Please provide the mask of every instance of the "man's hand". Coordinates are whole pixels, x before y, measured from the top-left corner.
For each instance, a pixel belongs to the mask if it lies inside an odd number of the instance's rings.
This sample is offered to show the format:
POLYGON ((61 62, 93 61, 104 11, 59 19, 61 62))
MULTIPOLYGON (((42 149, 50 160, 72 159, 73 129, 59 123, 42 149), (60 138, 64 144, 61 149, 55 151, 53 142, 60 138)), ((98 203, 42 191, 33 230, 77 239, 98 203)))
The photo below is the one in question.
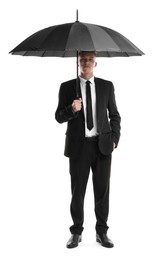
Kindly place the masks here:
POLYGON ((72 108, 74 113, 80 111, 82 107, 82 99, 80 98, 75 100, 74 100, 72 104, 72 108))

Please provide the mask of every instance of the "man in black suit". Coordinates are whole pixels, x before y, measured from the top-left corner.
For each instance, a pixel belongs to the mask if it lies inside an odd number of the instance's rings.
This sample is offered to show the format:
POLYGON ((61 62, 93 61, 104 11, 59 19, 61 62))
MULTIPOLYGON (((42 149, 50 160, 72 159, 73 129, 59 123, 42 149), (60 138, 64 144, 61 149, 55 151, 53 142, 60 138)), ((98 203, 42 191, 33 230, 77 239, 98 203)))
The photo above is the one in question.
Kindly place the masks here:
POLYGON ((84 218, 84 199, 90 168, 92 169, 93 177, 93 183, 95 203, 96 225, 96 241, 100 243, 102 246, 110 248, 114 246, 113 242, 108 238, 107 233, 108 227, 107 223, 109 207, 109 189, 111 162, 111 154, 118 144, 120 135, 120 116, 116 104, 113 84, 109 81, 94 77, 93 71, 97 64, 95 52, 88 52, 84 51, 79 53, 79 57, 80 75, 78 80, 79 88, 79 98, 76 97, 76 88, 77 80, 75 79, 62 83, 59 92, 59 103, 55 115, 56 119, 59 123, 68 122, 67 132, 66 130, 65 156, 69 157, 70 166, 71 184, 72 198, 70 207, 73 224, 70 228, 71 233, 71 237, 67 243, 67 248, 73 248, 78 246, 79 242, 81 242, 84 218))

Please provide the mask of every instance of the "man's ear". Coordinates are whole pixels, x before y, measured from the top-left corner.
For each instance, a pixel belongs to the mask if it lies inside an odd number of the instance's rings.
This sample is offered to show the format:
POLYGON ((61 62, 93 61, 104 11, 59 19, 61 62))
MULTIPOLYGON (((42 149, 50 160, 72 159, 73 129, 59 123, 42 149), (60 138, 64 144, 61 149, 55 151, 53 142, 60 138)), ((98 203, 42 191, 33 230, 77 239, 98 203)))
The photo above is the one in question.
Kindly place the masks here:
POLYGON ((97 62, 95 62, 95 66, 94 67, 98 66, 97 65, 97 62))

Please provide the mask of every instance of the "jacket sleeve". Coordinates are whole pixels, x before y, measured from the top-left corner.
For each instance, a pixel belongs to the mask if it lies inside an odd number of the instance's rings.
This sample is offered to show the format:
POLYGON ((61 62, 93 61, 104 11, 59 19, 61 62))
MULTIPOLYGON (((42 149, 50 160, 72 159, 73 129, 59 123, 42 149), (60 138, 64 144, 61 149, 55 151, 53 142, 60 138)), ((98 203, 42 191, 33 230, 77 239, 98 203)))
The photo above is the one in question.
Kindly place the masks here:
POLYGON ((61 84, 59 92, 59 97, 58 106, 55 113, 55 118, 58 123, 63 123, 73 119, 77 117, 77 113, 74 113, 72 109, 72 104, 69 104, 67 98, 66 92, 65 90, 65 86, 62 84, 61 84))
POLYGON ((108 108, 109 114, 110 124, 112 131, 113 140, 117 148, 117 146, 119 141, 120 135, 120 131, 121 127, 120 126, 121 118, 117 108, 115 97, 115 92, 113 84, 111 85, 111 89, 109 97, 108 108))

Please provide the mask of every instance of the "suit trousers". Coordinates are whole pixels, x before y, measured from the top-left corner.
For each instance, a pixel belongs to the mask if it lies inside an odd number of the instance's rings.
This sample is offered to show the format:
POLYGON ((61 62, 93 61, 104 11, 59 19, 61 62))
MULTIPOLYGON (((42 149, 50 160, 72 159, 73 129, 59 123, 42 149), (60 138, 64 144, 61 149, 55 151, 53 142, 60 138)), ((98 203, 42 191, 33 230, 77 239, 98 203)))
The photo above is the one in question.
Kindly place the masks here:
POLYGON ((98 139, 85 138, 83 148, 81 152, 78 157, 74 159, 70 158, 70 164, 71 186, 72 196, 70 208, 73 224, 70 228, 71 234, 77 234, 81 235, 83 229, 84 215, 84 200, 90 169, 92 170, 92 175, 94 195, 95 208, 96 222, 96 232, 99 234, 107 233, 108 228, 107 223, 108 216, 109 210, 109 189, 110 181, 111 159, 111 155, 104 156, 100 151, 98 145, 98 139))

